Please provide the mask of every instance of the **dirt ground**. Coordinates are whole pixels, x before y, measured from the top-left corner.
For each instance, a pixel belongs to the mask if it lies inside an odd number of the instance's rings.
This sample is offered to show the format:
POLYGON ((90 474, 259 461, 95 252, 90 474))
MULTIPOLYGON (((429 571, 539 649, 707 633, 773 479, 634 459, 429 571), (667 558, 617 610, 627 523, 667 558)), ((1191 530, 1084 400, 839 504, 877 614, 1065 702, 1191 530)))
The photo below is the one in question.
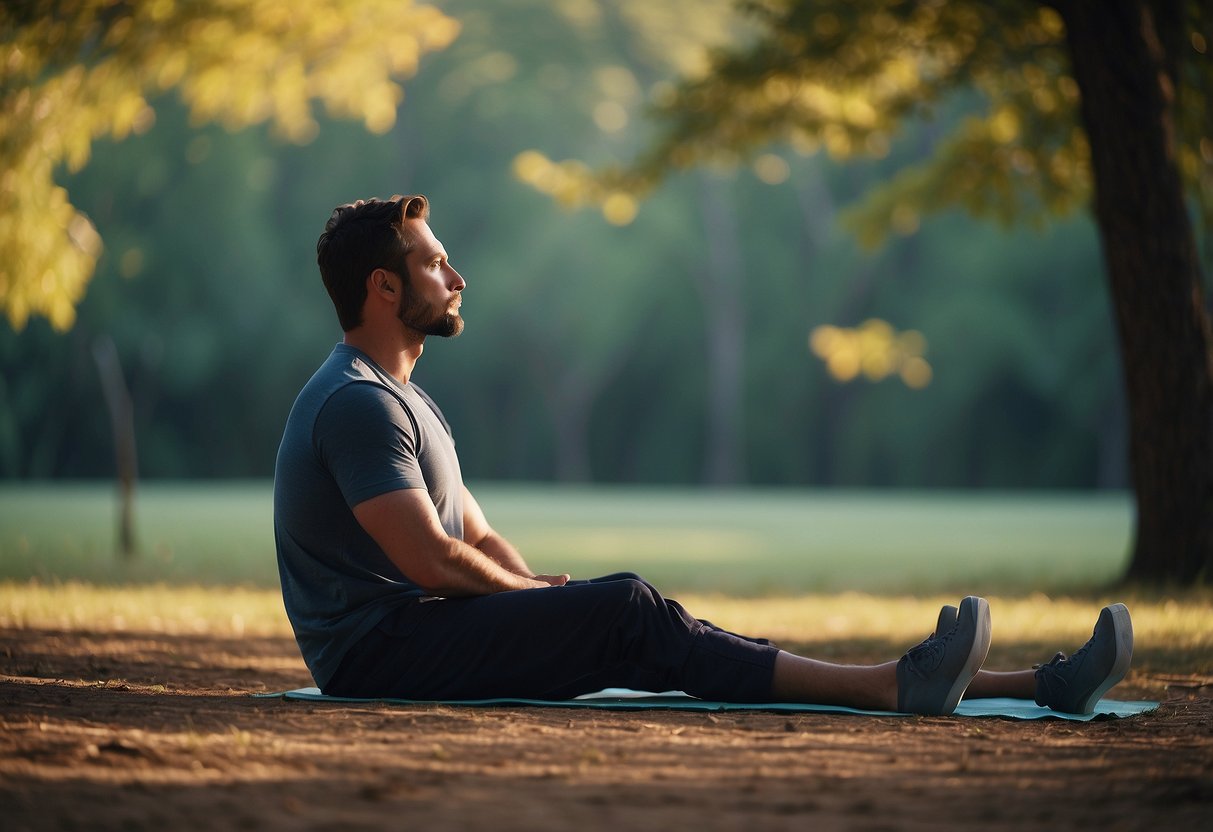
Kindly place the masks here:
MULTIPOLYGON (((1164 702, 1154 714, 1088 723, 960 718, 895 718, 772 713, 618 712, 528 708, 473 709, 308 703, 255 699, 247 694, 311 684, 291 639, 81 632, 0 629, 0 825, 5 829, 236 829, 349 830, 390 828, 527 830, 546 829, 939 829, 941 823, 977 823, 986 828, 1204 829, 1213 815, 1213 681, 1210 657, 1138 655, 1133 673, 1114 693, 1119 698, 1152 698, 1164 702)), ((794 645, 851 661, 897 654, 903 645, 794 645)), ((990 667, 1013 665, 1021 656, 992 654, 990 667)), ((1024 655, 1045 653, 1044 645, 1019 645, 1024 655)))

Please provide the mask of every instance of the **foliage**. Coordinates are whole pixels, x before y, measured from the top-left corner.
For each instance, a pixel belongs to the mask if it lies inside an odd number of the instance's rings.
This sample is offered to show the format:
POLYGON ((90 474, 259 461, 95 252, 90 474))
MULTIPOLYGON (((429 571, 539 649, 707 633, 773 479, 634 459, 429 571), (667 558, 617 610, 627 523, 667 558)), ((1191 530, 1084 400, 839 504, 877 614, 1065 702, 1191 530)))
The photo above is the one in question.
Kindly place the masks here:
POLYGON ((872 381, 879 381, 895 373, 911 388, 921 388, 929 384, 931 373, 930 364, 922 357, 927 345, 922 334, 914 330, 898 333, 885 320, 869 319, 856 328, 844 328, 827 325, 817 326, 810 335, 811 350, 825 361, 830 374, 836 379, 843 382, 852 380, 862 374, 872 381))
MULTIPOLYGON (((754 23, 758 34, 742 45, 716 51, 709 70, 692 74, 676 88, 663 88, 654 98, 655 115, 666 130, 634 163, 597 174, 575 162, 552 163, 542 156, 527 157, 527 168, 545 173, 536 184, 569 204, 618 202, 620 196, 650 189, 669 172, 706 162, 730 165, 769 145, 784 143, 803 156, 823 148, 832 159, 886 158, 906 123, 933 118, 951 99, 979 96, 980 106, 941 135, 929 137, 934 152, 873 189, 848 213, 847 222, 866 244, 880 243, 890 231, 905 234, 916 232, 924 215, 954 207, 1007 222, 1023 218, 1040 225, 1046 213, 1064 214, 1088 204, 1091 185, 1089 147, 1077 120, 1078 87, 1069 72, 1064 29, 1060 16, 1046 4, 1013 0, 975 3, 934 0, 744 0, 737 5, 754 23)), ((1213 65, 1208 55, 1210 19, 1207 3, 1187 2, 1187 42, 1178 57, 1180 80, 1177 141, 1180 165, 1208 229, 1213 229, 1213 65)), ((760 156, 778 172, 779 156, 760 156)))
POLYGON ((332 205, 365 196, 420 191, 433 199, 433 226, 468 281, 465 334, 455 343, 428 343, 417 379, 441 404, 454 426, 465 474, 470 478, 665 483, 702 482, 713 409, 708 368, 714 318, 702 285, 714 242, 701 206, 710 192, 733 209, 737 245, 723 307, 740 325, 737 358, 741 389, 738 483, 1082 488, 1124 485, 1123 416, 1095 233, 1084 216, 1048 220, 1043 230, 998 229, 950 212, 870 253, 839 227, 839 210, 897 169, 929 157, 931 135, 963 121, 974 102, 963 97, 941 104, 933 126, 911 122, 885 159, 834 163, 827 155, 778 157, 728 171, 676 175, 639 205, 639 222, 616 228, 591 211, 566 212, 513 176, 513 160, 532 147, 597 163, 632 157, 646 139, 645 129, 606 130, 620 121, 642 128, 643 100, 681 70, 661 54, 660 44, 691 33, 710 41, 730 33, 731 19, 703 20, 679 4, 511 2, 447 0, 442 11, 460 21, 460 38, 422 62, 394 126, 381 136, 317 112, 318 134, 308 145, 282 144, 266 124, 232 134, 218 125, 191 126, 189 107, 172 94, 149 98, 157 123, 143 135, 95 142, 89 166, 60 180, 107 241, 74 328, 61 334, 37 316, 19 333, 0 326, 0 477, 25 479, 107 477, 113 453, 89 346, 103 332, 116 343, 135 405, 141 472, 146 478, 268 477, 292 398, 341 334, 314 266, 314 242, 332 205), (872 317, 924 334, 933 377, 928 388, 911 390, 895 377, 859 387, 837 385, 809 349, 808 334, 820 324, 852 327, 872 317), (678 15, 692 21, 680 35, 678 15))
MULTIPOLYGON (((599 70, 600 87, 593 111, 594 122, 605 135, 631 138, 632 147, 645 130, 638 111, 646 98, 668 96, 673 89, 672 80, 680 74, 703 74, 709 65, 709 46, 720 44, 744 34, 728 0, 706 2, 679 0, 658 4, 637 0, 609 3, 590 1, 559 4, 567 10, 578 9, 572 18, 579 28, 603 27, 609 22, 628 33, 626 49, 631 70, 608 65, 599 70)), ((513 161, 513 173, 521 181, 550 196, 567 208, 591 202, 599 205, 604 218, 613 225, 627 225, 635 219, 638 209, 637 197, 626 187, 597 180, 584 156, 556 163, 535 148, 519 153, 513 161)))
POLYGON ((348 0, 283 4, 274 0, 58 0, 52 3, 26 1, 0 6, 0 154, 5 172, 0 188, 0 246, 7 254, 0 268, 0 305, 14 328, 22 328, 31 314, 47 316, 58 330, 70 327, 102 241, 89 219, 70 203, 65 189, 54 182, 60 164, 75 172, 87 164, 94 140, 104 137, 119 139, 148 131, 156 117, 148 98, 176 88, 196 122, 218 120, 231 130, 269 121, 285 139, 306 143, 318 132, 311 101, 322 101, 330 115, 361 118, 368 129, 379 134, 392 127, 403 92, 392 77, 414 73, 422 53, 447 46, 459 30, 456 22, 432 8, 394 0, 348 0))

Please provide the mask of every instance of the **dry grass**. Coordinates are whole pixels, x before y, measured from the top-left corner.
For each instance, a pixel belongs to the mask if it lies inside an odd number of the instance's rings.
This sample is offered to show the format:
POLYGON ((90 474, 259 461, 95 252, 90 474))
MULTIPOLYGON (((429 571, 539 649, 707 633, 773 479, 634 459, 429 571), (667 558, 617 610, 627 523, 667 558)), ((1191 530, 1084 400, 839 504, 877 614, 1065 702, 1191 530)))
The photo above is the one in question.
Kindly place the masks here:
POLYGON ((248 635, 291 635, 279 591, 275 590, 234 587, 186 587, 159 585, 101 586, 72 581, 52 584, 13 582, 0 582, 0 628, 31 628, 94 632, 138 632, 171 634, 248 635))
MULTIPOLYGON (((728 629, 748 633, 764 633, 776 639, 827 641, 832 638, 894 642, 925 637, 932 629, 940 606, 960 602, 956 596, 877 596, 853 593, 758 599, 733 599, 719 595, 686 599, 688 606, 728 629)), ((1131 608, 1137 642, 1163 644, 1174 649, 1204 651, 1213 658, 1213 595, 1201 593, 1175 597, 1052 597, 1040 594, 1018 597, 987 596, 991 606, 996 642, 1007 643, 1059 640, 1062 644, 1080 644, 1089 637, 1100 606, 1122 600, 1131 608)))
MULTIPOLYGON (((0 628, 38 628, 95 632, 130 631, 173 634, 252 635, 290 635, 278 590, 228 587, 180 587, 163 585, 101 586, 82 583, 0 582, 0 628)), ((839 593, 767 598, 734 598, 721 595, 686 595, 679 598, 690 611, 728 629, 794 643, 821 643, 836 640, 896 643, 917 641, 930 632, 941 604, 959 602, 956 597, 939 595, 919 597, 839 593)), ((1089 636, 1099 606, 1120 599, 1131 606, 1138 645, 1213 657, 1213 593, 1197 592, 1172 597, 1131 596, 1100 598, 1051 597, 1041 594, 1018 597, 990 596, 997 644, 1057 643, 1061 649, 1073 649, 1089 636)))

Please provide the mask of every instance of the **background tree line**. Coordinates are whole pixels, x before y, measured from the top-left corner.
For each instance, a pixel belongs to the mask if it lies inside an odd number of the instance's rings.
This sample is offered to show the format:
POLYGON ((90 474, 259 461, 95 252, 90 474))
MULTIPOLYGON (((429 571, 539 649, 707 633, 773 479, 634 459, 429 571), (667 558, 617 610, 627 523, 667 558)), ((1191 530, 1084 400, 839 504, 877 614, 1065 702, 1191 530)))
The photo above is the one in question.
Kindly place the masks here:
POLYGON ((155 99, 156 125, 140 136, 95 146, 90 164, 61 181, 101 234, 105 247, 73 328, 60 333, 36 317, 21 331, 0 330, 0 469, 7 478, 102 477, 113 473, 113 443, 93 352, 98 339, 112 339, 132 399, 141 475, 155 477, 250 477, 270 475, 281 426, 294 394, 340 335, 315 270, 313 242, 333 204, 400 191, 426 192, 434 203, 433 225, 467 279, 465 335, 458 342, 431 344, 417 377, 452 417, 469 478, 946 487, 1124 487, 1124 409, 1094 227, 1084 216, 1043 220, 1036 229, 988 227, 955 211, 922 223, 911 218, 879 252, 865 252, 839 222, 839 209, 900 166, 930 156, 940 136, 979 105, 974 96, 957 95, 874 160, 845 162, 783 148, 737 168, 679 173, 641 205, 630 224, 616 226, 595 212, 566 212, 525 182, 519 156, 530 149, 602 163, 628 157, 649 141, 642 102, 737 25, 725 4, 703 7, 692 17, 646 12, 644 4, 490 3, 442 3, 463 29, 452 45, 423 61, 392 130, 377 138, 355 123, 323 117, 310 144, 285 145, 267 128, 191 127, 186 109, 171 96, 155 99), (853 328, 872 317, 924 335, 931 381, 917 390, 895 377, 839 383, 809 346, 809 335, 823 323, 853 328))
POLYGON ((313 243, 330 207, 342 201, 400 191, 426 192, 434 203, 433 224, 468 280, 465 335, 456 343, 431 345, 417 377, 450 411, 469 477, 684 483, 692 482, 947 487, 1124 487, 1124 414, 1094 226, 1082 216, 1042 220, 1035 229, 987 227, 955 211, 922 223, 911 216, 884 249, 868 253, 839 224, 839 210, 902 165, 930 157, 941 136, 980 104, 962 91, 874 160, 843 162, 785 147, 742 166, 680 173, 646 201, 630 224, 616 226, 594 212, 565 212, 523 180, 528 149, 604 163, 633 156, 650 138, 642 102, 703 57, 702 45, 729 38, 737 23, 726 4, 657 10, 640 3, 441 4, 462 26, 455 43, 423 61, 393 129, 377 138, 355 123, 322 117, 310 144, 284 145, 269 128, 191 127, 185 107, 169 94, 154 100, 157 124, 140 136, 95 146, 91 164, 61 181, 104 239, 104 250, 73 329, 61 334, 36 317, 21 331, 0 331, 0 471, 9 478, 105 477, 114 471, 113 442, 92 350, 100 339, 112 339, 132 398, 141 474, 154 477, 245 477, 270 475, 281 426, 295 392, 340 335, 315 272, 313 243), (809 345, 810 332, 827 323, 852 328, 873 317, 924 335, 931 378, 920 390, 898 379, 837 381, 809 345))

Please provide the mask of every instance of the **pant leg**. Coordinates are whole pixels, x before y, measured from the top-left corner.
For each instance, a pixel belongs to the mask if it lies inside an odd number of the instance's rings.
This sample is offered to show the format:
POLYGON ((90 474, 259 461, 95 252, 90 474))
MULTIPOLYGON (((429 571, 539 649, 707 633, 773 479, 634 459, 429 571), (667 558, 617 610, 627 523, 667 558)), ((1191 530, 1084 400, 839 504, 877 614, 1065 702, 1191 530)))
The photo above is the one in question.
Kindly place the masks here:
POLYGON ((390 614, 349 653, 325 692, 338 695, 396 697, 422 699, 467 699, 503 697, 562 699, 612 686, 652 690, 679 689, 703 698, 737 701, 769 701, 776 649, 706 626, 640 579, 610 576, 601 580, 572 582, 566 586, 408 604, 390 614))
MULTIPOLYGON (((573 581, 569 583, 597 583, 621 580, 634 580, 642 582, 652 591, 660 595, 660 593, 653 585, 636 573, 622 572, 595 578, 573 581)), ((774 645, 767 638, 756 638, 742 635, 723 629, 704 619, 695 618, 702 624, 707 627, 756 644, 765 645, 774 645)), ((671 599, 665 599, 668 604, 678 607, 685 613, 685 609, 678 602, 671 599)), ((688 612, 687 617, 691 617, 688 612)))

